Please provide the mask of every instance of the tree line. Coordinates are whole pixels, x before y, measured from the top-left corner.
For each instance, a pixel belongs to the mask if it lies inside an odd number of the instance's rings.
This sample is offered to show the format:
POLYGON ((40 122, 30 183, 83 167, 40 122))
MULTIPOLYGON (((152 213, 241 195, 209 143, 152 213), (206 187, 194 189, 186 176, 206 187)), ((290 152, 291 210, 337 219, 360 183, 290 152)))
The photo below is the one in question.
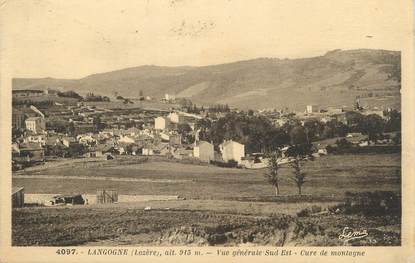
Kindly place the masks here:
POLYGON ((314 141, 330 138, 339 137, 344 137, 347 133, 354 132, 360 132, 368 136, 368 140, 377 140, 384 132, 401 131, 401 116, 400 112, 394 110, 386 113, 386 120, 378 115, 372 114, 366 116, 356 112, 349 112, 345 114, 346 121, 344 123, 335 119, 329 121, 325 123, 317 120, 310 120, 302 122, 294 118, 290 118, 285 124, 280 127, 275 127, 272 123, 270 119, 264 116, 257 116, 244 113, 240 113, 230 112, 223 117, 216 120, 205 118, 198 121, 195 126, 199 133, 200 140, 211 141, 216 145, 220 144, 225 140, 233 140, 245 145, 246 153, 260 152, 265 153, 277 148, 282 145, 289 145, 308 144, 314 141))

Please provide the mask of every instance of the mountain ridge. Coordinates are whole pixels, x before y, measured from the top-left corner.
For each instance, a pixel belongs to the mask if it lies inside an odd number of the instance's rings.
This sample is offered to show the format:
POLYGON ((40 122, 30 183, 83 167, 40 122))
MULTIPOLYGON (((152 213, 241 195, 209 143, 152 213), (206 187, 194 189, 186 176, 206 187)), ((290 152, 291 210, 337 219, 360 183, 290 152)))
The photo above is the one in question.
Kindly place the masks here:
POLYGON ((378 99, 379 104, 386 106, 400 107, 400 51, 363 49, 354 50, 335 50, 327 52, 323 55, 309 58, 282 59, 276 58, 258 58, 221 64, 202 66, 183 66, 173 67, 149 65, 145 65, 89 75, 79 79, 29 78, 13 78, 13 89, 27 89, 31 88, 42 89, 60 87, 65 90, 73 90, 81 93, 92 92, 103 95, 112 95, 116 92, 120 95, 130 97, 137 97, 141 91, 146 95, 160 99, 165 93, 188 97, 194 102, 200 104, 226 103, 236 107, 245 108, 285 107, 302 108, 308 104, 335 105, 352 105, 356 97, 378 99))

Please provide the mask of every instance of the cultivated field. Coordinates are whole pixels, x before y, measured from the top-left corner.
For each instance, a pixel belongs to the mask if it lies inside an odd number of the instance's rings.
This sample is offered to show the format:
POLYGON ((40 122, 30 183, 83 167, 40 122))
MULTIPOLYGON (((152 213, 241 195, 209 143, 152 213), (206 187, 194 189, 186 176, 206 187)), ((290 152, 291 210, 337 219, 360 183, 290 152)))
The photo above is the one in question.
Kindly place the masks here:
POLYGON ((282 197, 275 199, 273 189, 264 179, 264 170, 230 169, 206 165, 187 164, 159 157, 150 158, 130 156, 118 157, 114 160, 86 159, 56 161, 13 174, 13 186, 24 186, 26 193, 95 193, 98 188, 115 189, 121 194, 146 195, 179 195, 186 200, 158 201, 64 207, 38 207, 13 209, 13 245, 46 245, 51 246, 74 245, 233 245, 243 244, 281 246, 286 245, 326 246, 349 245, 400 245, 400 215, 368 216, 338 212, 336 206, 342 202, 346 192, 360 192, 382 190, 400 194, 401 185, 400 154, 364 155, 328 155, 306 163, 304 169, 307 174, 302 196, 298 198, 296 187, 290 179, 291 169, 284 167, 280 168, 282 197), (346 242, 338 239, 339 235, 346 226, 359 230, 367 230, 369 234, 367 238, 346 242), (316 214, 299 217, 297 213, 307 208, 316 208, 316 214))

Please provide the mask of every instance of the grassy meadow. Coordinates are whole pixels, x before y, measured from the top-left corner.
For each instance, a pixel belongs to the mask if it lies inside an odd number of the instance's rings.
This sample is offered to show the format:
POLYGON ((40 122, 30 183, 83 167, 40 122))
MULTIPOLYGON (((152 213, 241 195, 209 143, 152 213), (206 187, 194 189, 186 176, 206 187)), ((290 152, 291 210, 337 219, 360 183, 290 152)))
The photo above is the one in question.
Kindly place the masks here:
MULTIPOLYGON (((13 179, 13 186, 24 186, 26 193, 95 193, 98 188, 118 190, 119 194, 156 195, 179 195, 189 199, 229 199, 244 197, 273 196, 274 192, 273 188, 267 183, 264 177, 265 169, 257 170, 221 168, 210 165, 199 165, 185 164, 157 157, 146 159, 142 157, 128 156, 109 161, 99 160, 89 163, 87 159, 74 162, 65 162, 49 167, 39 166, 35 169, 19 172, 13 179), (107 177, 118 178, 151 179, 144 181, 131 181, 93 180, 94 177, 103 178, 107 177), (26 178, 19 178, 19 174, 25 174, 26 178), (35 177, 43 175, 42 180, 35 177)), ((305 162, 303 167, 306 174, 306 182, 303 188, 303 194, 317 196, 334 196, 343 195, 346 191, 357 192, 364 191, 385 190, 399 192, 401 187, 400 154, 368 155, 332 155, 324 156, 313 161, 305 162)), ((288 166, 283 166, 279 169, 281 181, 281 195, 295 195, 297 191, 296 186, 290 178, 293 172, 288 166)))

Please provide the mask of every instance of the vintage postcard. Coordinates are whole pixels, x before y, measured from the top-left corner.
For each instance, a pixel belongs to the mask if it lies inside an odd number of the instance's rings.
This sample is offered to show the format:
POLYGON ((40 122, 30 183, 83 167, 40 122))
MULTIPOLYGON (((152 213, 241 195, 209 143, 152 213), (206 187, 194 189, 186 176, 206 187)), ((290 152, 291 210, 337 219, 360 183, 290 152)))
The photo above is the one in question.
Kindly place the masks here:
POLYGON ((151 261, 320 262, 415 262, 414 199, 414 101, 413 5, 411 1, 365 0, 310 1, 270 0, 199 0, 81 1, 45 0, 5 1, 0 2, 0 33, 1 203, 1 241, 0 262, 147 262, 151 261))

